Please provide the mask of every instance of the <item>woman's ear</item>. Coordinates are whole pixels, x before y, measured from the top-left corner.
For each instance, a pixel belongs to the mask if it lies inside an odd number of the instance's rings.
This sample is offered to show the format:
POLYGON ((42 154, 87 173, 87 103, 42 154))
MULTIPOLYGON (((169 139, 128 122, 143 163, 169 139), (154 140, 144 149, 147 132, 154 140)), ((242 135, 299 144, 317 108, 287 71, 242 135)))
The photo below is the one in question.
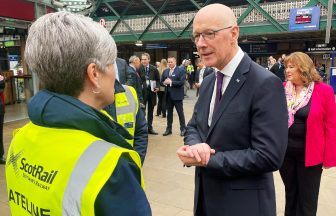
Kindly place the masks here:
POLYGON ((87 72, 88 80, 92 85, 93 87, 97 88, 101 87, 99 85, 99 75, 100 75, 98 71, 97 66, 95 63, 90 63, 87 67, 87 72))

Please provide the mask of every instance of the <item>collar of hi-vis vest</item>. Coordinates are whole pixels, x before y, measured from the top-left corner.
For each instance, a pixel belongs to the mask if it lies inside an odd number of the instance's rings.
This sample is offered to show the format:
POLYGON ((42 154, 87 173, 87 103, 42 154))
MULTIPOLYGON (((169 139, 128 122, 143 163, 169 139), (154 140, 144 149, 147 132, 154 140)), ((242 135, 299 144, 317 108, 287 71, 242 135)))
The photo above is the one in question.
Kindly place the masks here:
POLYGON ((121 83, 117 80, 115 80, 115 94, 125 92, 125 90, 121 83))
POLYGON ((30 119, 34 124, 45 127, 68 129, 75 129, 85 131, 97 137, 114 144, 128 149, 132 149, 131 145, 125 140, 134 138, 123 127, 116 123, 99 111, 94 108, 87 105, 75 98, 70 96, 54 93, 46 90, 42 90, 35 95, 30 101, 28 107, 28 114, 30 119))

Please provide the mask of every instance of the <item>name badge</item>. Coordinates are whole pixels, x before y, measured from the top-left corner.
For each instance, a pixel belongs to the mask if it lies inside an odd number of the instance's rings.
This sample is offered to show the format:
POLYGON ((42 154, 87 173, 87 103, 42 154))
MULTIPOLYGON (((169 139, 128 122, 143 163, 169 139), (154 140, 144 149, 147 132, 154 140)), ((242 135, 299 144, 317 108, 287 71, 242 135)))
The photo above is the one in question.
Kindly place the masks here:
POLYGON ((133 128, 133 122, 126 122, 125 124, 124 122, 124 127, 127 128, 133 128))

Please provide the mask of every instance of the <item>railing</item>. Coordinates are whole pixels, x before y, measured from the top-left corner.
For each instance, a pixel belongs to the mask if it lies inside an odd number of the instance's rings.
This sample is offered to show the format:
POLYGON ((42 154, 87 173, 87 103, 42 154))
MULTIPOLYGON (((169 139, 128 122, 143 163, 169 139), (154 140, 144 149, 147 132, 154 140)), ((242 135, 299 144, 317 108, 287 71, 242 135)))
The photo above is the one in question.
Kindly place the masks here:
MULTIPOLYGON (((283 1, 267 3, 259 4, 260 7, 276 20, 280 22, 288 21, 289 17, 290 9, 295 8, 303 8, 310 0, 299 0, 297 1, 283 1)), ((192 11, 190 12, 186 12, 175 14, 162 14, 161 16, 170 26, 174 30, 180 30, 186 27, 195 15, 197 11, 192 11)), ((124 20, 134 32, 138 33, 143 31, 154 17, 154 15, 148 16, 139 18, 125 19, 124 20)), ((249 15, 243 20, 242 25, 252 23, 262 23, 267 21, 266 17, 263 16, 260 12, 255 9, 253 9, 249 15)), ((170 30, 161 19, 157 18, 155 22, 151 26, 149 29, 149 32, 157 32, 170 30)), ((113 32, 115 34, 130 34, 129 30, 123 22, 120 22, 113 32)), ((241 5, 243 6, 234 7, 232 8, 237 18, 241 16, 243 12, 247 9, 249 5, 241 5)), ((107 21, 106 26, 109 31, 113 28, 117 21, 107 21)), ((326 16, 327 12, 327 8, 320 4, 321 10, 321 16, 326 16)))

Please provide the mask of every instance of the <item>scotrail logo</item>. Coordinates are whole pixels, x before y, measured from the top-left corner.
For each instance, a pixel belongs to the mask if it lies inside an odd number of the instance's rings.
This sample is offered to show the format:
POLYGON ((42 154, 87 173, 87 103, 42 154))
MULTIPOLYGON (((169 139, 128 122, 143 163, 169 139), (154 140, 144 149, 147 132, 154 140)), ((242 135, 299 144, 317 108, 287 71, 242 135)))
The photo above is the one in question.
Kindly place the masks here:
POLYGON ((16 154, 15 155, 13 149, 11 149, 10 154, 10 156, 7 164, 8 168, 11 164, 12 165, 16 175, 18 175, 19 169, 17 163, 18 159, 21 157, 22 153, 22 151, 21 151, 16 154))
POLYGON ((44 166, 37 164, 32 164, 24 157, 22 157, 22 151, 21 151, 16 154, 14 152, 11 148, 9 160, 7 165, 8 167, 12 165, 16 175, 18 177, 20 176, 19 171, 23 172, 22 173, 22 177, 27 180, 39 187, 46 190, 49 190, 51 185, 55 179, 59 171, 55 170, 49 170, 44 167, 44 166), (18 164, 19 158, 21 163, 20 166, 18 164))

